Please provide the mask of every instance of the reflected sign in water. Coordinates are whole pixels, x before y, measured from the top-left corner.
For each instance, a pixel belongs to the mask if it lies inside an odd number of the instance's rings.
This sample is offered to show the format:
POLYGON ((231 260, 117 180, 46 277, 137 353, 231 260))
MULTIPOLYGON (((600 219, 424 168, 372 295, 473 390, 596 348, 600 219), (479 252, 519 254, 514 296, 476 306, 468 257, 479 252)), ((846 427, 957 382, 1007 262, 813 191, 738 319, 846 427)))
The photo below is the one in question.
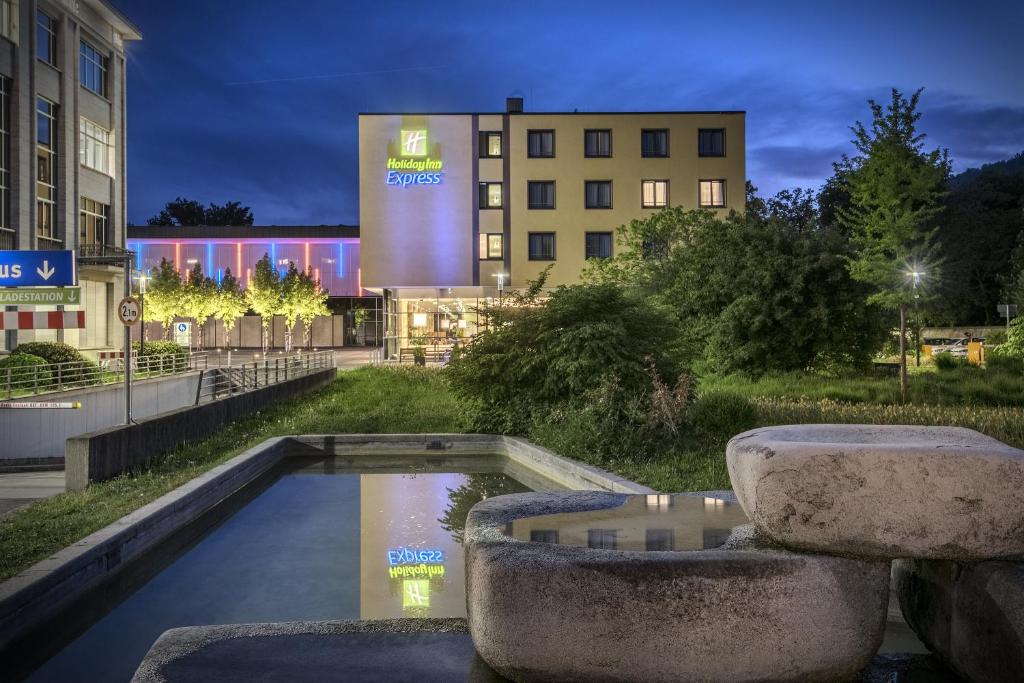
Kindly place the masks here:
POLYGON ((512 521, 506 528, 507 533, 518 540, 624 551, 672 551, 708 549, 722 546, 734 528, 748 522, 747 518, 740 504, 712 498, 685 495, 652 494, 627 496, 623 504, 613 508, 530 517, 512 521))

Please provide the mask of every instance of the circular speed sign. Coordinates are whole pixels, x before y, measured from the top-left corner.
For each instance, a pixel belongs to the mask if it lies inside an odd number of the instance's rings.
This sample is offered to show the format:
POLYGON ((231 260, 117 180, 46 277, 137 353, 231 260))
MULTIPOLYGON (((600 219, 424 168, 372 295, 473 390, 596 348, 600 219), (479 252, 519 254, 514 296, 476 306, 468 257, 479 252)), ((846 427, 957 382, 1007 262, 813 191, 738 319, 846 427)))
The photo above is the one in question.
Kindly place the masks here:
POLYGON ((124 326, 130 326, 139 320, 140 316, 140 303, 135 297, 125 297, 119 302, 117 310, 118 317, 124 326))

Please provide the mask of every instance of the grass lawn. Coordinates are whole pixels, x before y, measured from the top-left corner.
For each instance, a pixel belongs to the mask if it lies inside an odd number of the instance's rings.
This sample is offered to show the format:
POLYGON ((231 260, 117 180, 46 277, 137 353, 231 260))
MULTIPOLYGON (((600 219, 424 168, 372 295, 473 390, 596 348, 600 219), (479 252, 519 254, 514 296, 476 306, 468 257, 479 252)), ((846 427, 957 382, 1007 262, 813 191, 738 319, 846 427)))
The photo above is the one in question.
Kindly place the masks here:
MULTIPOLYGON (((406 368, 367 368, 341 373, 331 385, 236 422, 206 440, 179 448, 147 471, 96 484, 83 491, 66 492, 0 520, 0 581, 13 575, 271 436, 307 433, 400 433, 465 431, 470 417, 436 369, 406 368)), ((985 375, 983 370, 964 369, 963 382, 974 389, 959 387, 955 371, 911 377, 912 394, 920 402, 900 406, 893 399, 897 390, 895 378, 833 380, 814 376, 785 375, 756 381, 733 378, 706 379, 700 390, 745 395, 755 406, 757 425, 797 423, 853 423, 955 425, 973 428, 1024 449, 1024 389, 1017 389, 1024 380, 999 373, 985 375), (996 388, 987 394, 974 385, 989 380, 996 388), (959 395, 959 405, 950 399, 959 395)), ((565 455, 579 458, 656 489, 670 492, 730 488, 724 457, 725 441, 741 429, 729 429, 695 445, 622 459, 592 457, 585 449, 573 450, 571 437, 555 432, 535 436, 539 442, 565 455)))

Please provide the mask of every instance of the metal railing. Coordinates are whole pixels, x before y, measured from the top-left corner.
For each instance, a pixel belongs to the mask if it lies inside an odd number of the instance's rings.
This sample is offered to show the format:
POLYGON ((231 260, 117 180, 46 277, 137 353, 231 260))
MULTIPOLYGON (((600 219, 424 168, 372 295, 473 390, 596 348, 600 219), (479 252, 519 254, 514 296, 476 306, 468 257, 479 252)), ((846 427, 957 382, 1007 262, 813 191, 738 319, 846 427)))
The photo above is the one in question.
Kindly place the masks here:
MULTIPOLYGON (((118 357, 97 363, 76 361, 43 365, 15 366, 0 369, 0 396, 10 398, 64 391, 124 382, 124 357, 118 357)), ((132 373, 135 380, 179 374, 209 368, 209 357, 204 353, 174 355, 132 356, 132 373)))
POLYGON ((311 374, 318 371, 335 367, 335 351, 330 350, 275 357, 233 365, 209 368, 202 371, 196 397, 196 404, 207 401, 211 401, 243 393, 311 374))

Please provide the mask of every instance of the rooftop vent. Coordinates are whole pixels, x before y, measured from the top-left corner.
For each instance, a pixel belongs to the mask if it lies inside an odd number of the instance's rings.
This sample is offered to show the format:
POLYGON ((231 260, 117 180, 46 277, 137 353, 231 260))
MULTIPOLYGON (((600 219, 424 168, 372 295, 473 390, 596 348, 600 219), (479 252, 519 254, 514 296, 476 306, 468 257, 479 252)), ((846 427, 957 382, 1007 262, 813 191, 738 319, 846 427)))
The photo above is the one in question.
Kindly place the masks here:
POLYGON ((508 97, 506 100, 506 113, 523 113, 523 97, 508 97))

